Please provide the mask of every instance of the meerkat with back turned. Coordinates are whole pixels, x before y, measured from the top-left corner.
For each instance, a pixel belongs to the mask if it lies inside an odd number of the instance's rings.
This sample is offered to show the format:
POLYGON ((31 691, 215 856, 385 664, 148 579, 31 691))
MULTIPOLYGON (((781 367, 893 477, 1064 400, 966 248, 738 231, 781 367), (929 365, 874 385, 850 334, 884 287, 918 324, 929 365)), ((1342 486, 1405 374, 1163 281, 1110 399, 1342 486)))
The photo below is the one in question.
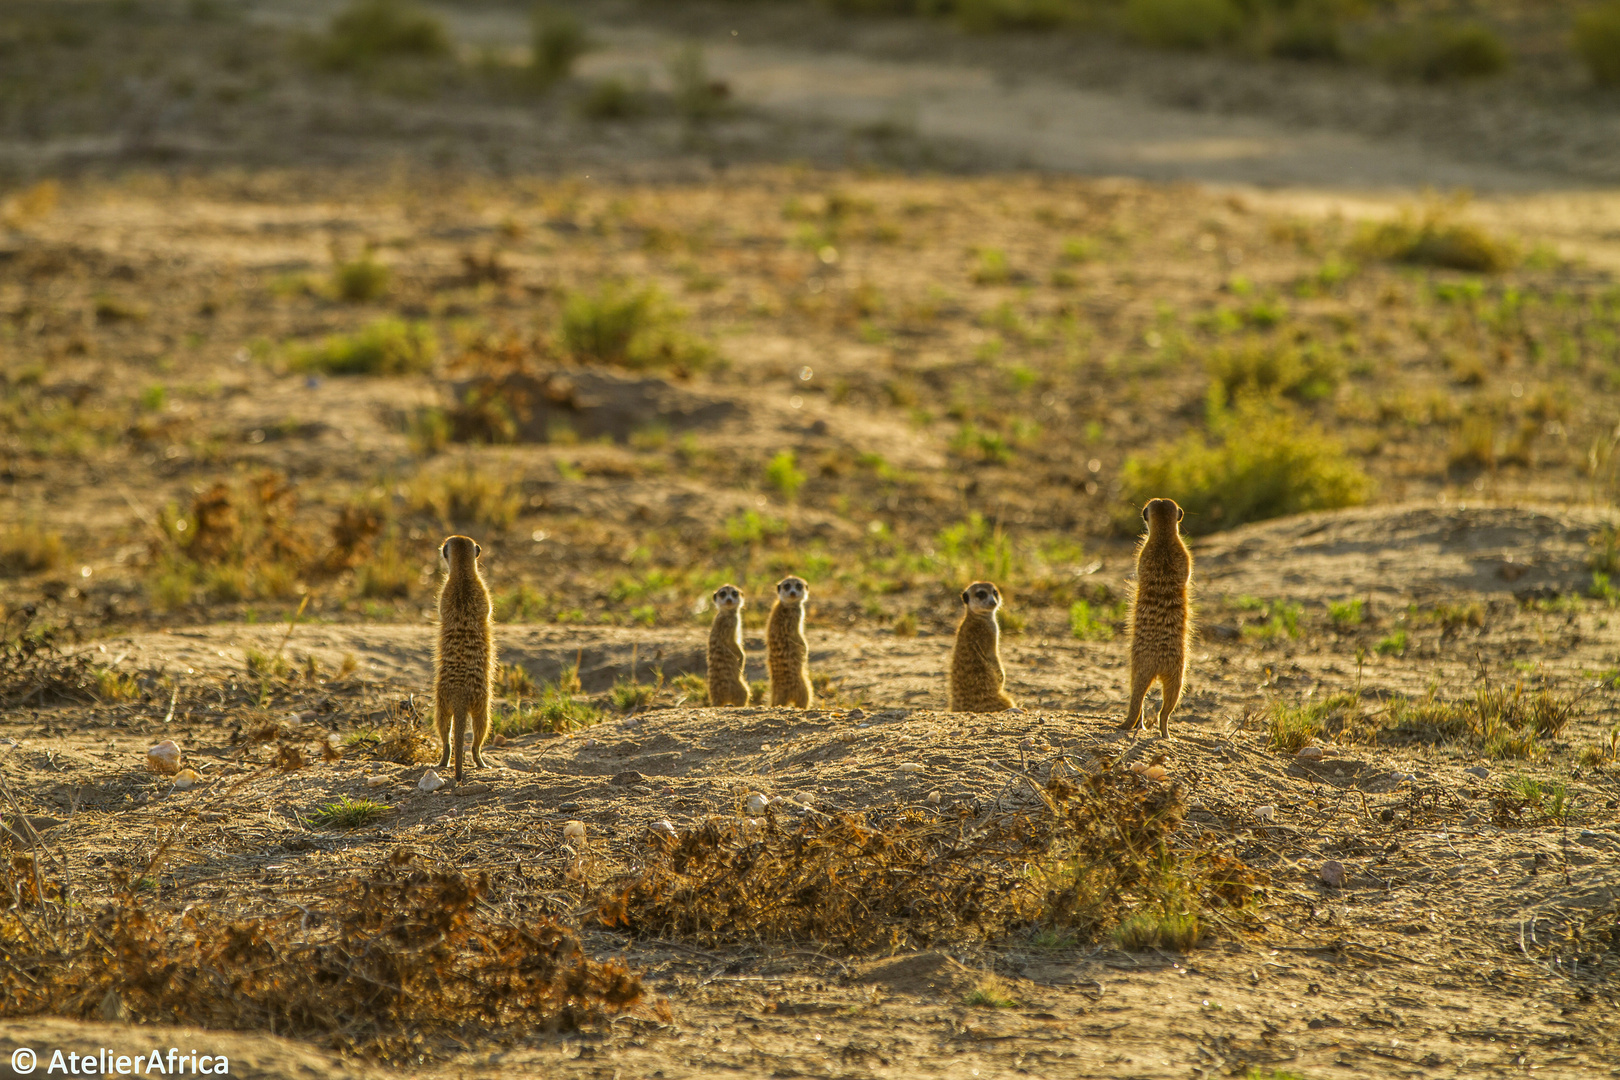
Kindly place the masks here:
POLYGON ((1130 616, 1130 705, 1124 730, 1134 730, 1142 726, 1144 698, 1155 679, 1160 682, 1163 697, 1159 714, 1160 737, 1168 737, 1168 719, 1179 700, 1185 675, 1192 626, 1189 592, 1193 558, 1178 532, 1184 513, 1172 499, 1154 498, 1142 509, 1147 532, 1138 549, 1137 576, 1130 616))
POLYGON ((481 750, 488 736, 491 686, 495 668, 491 600, 477 562, 482 547, 468 537, 458 535, 447 538, 439 550, 449 568, 439 595, 439 632, 435 656, 434 700, 436 725, 443 750, 437 768, 444 769, 454 752, 456 782, 463 779, 463 737, 470 719, 472 734, 472 755, 475 766, 484 767, 481 750))
POLYGON ((777 598, 770 612, 766 632, 767 662, 769 681, 769 704, 773 706, 786 705, 809 709, 813 702, 813 691, 808 668, 808 648, 804 633, 804 605, 808 595, 807 583, 799 577, 789 575, 776 585, 777 598))
POLYGON ((749 703, 750 689, 745 677, 745 654, 743 644, 742 610, 746 601, 742 593, 735 585, 724 584, 713 593, 713 600, 716 610, 709 635, 707 654, 707 688, 709 704, 713 706, 745 706, 749 703))
POLYGON ((999 628, 997 612, 1002 603, 998 588, 991 582, 973 582, 961 593, 965 610, 951 651, 947 710, 953 712, 995 712, 1017 707, 1015 701, 1004 691, 1005 675, 999 652, 999 628))

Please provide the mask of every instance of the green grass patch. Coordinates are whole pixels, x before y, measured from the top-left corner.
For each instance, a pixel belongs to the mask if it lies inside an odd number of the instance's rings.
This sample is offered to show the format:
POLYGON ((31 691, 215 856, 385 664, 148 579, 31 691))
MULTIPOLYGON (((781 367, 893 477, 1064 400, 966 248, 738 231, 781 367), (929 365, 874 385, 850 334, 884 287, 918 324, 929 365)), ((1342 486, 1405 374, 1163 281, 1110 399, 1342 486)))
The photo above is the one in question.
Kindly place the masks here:
POLYGON ((1620 2, 1611 1, 1595 6, 1577 14, 1572 31, 1572 43, 1575 52, 1585 66, 1593 82, 1602 87, 1620 87, 1620 2))
POLYGON ((1404 629, 1399 629, 1377 642, 1375 650, 1379 655, 1394 656, 1404 656, 1409 646, 1409 633, 1404 629))
POLYGON ((374 259, 369 252, 356 259, 340 263, 334 269, 332 281, 333 290, 340 299, 350 302, 366 302, 380 299, 387 294, 391 279, 391 273, 388 267, 374 259))
POLYGON ((542 3, 534 9, 531 22, 531 79, 538 88, 546 89, 571 76, 575 63, 591 46, 582 23, 571 12, 542 3))
POLYGON ((1120 609, 1124 604, 1116 605, 1112 610, 1099 606, 1095 608, 1090 602, 1082 600, 1072 603, 1069 612, 1069 622, 1072 637, 1082 640, 1105 641, 1114 639, 1115 634, 1114 621, 1121 616, 1120 609))
POLYGON ((1130 36, 1141 43, 1157 47, 1201 50, 1228 43, 1236 39, 1244 28, 1243 11, 1231 0, 1126 0, 1122 14, 1123 27, 1130 36))
POLYGON ((1330 619, 1334 627, 1342 631, 1347 631, 1359 626, 1365 621, 1364 604, 1360 598, 1344 601, 1330 601, 1328 605, 1330 619))
POLYGON ((577 666, 563 671, 555 681, 541 685, 534 701, 523 701, 511 712, 492 717, 492 726, 495 731, 508 737, 536 732, 565 733, 595 724, 606 718, 606 713, 582 695, 577 666))
POLYGON ((1210 425, 1213 440, 1197 433, 1126 460, 1122 475, 1123 495, 1130 508, 1132 532, 1139 526, 1137 509, 1152 497, 1172 497, 1186 512, 1182 530, 1195 535, 1278 516, 1358 505, 1367 499, 1372 483, 1336 440, 1288 413, 1245 401, 1234 411, 1216 410, 1210 425))
POLYGON ((452 41, 442 22, 425 9, 407 0, 356 0, 332 19, 326 34, 318 43, 316 55, 321 65, 334 70, 356 71, 368 68, 382 60, 394 57, 443 57, 452 53, 452 41))
POLYGON ((610 364, 636 370, 671 369, 679 373, 699 370, 713 361, 712 349, 678 330, 685 316, 667 304, 655 286, 636 288, 608 281, 592 292, 575 292, 564 302, 560 330, 562 348, 577 360, 610 364))
POLYGON ((1511 56, 1506 46, 1491 28, 1479 22, 1447 19, 1431 19, 1389 31, 1375 38, 1368 48, 1369 56, 1377 64, 1393 74, 1433 82, 1479 79, 1501 74, 1510 66, 1511 56))
POLYGON ((1517 259, 1512 246, 1476 225, 1455 220, 1441 210, 1431 208, 1419 216, 1407 211, 1395 220, 1364 227, 1354 245, 1364 255, 1394 262, 1479 273, 1498 273, 1511 267, 1517 259))
POLYGON ((765 467, 765 478, 768 485, 776 490, 787 500, 792 501, 807 478, 806 473, 798 468, 796 455, 790 450, 782 450, 773 456, 765 467))
POLYGON ((309 821, 318 828, 347 829, 359 828, 375 822, 390 814, 390 806, 368 799, 354 799, 344 796, 337 800, 323 805, 310 815, 309 821))
POLYGON ((437 353, 437 342, 431 328, 423 323, 409 323, 390 317, 377 320, 355 334, 330 336, 318 346, 295 351, 289 363, 294 370, 320 372, 332 375, 397 375, 430 371, 437 353))

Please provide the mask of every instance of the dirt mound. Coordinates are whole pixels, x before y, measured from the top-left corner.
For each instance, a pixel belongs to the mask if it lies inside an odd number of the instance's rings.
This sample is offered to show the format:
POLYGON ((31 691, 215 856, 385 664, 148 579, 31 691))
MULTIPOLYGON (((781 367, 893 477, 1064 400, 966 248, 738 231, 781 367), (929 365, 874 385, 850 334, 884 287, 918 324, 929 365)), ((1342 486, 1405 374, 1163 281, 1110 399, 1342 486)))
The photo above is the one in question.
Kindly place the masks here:
POLYGON ((1419 601, 1456 593, 1534 597, 1583 590, 1590 582, 1588 538, 1608 520, 1597 510, 1493 507, 1406 506, 1368 508, 1300 516, 1241 527, 1206 540, 1197 548, 1198 576, 1206 592, 1263 597, 1375 597, 1419 601))

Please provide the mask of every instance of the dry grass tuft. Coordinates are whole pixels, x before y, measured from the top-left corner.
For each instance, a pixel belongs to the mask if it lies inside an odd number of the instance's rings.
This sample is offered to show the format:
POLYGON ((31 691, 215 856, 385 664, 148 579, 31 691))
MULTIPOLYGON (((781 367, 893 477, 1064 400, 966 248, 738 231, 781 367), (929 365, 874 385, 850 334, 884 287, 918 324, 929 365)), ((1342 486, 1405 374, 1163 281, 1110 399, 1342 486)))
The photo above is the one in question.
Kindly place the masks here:
POLYGON ((272 1030, 279 1034, 320 1040, 342 1050, 402 1062, 477 1032, 493 1038, 505 1027, 572 1028, 606 1019, 640 1005, 646 997, 639 977, 618 961, 597 962, 587 958, 574 931, 548 919, 522 923, 501 918, 480 902, 489 889, 488 876, 416 867, 409 854, 397 851, 388 863, 330 887, 288 914, 233 919, 196 904, 179 911, 155 910, 126 875, 114 877, 112 900, 96 909, 63 910, 61 891, 29 856, 16 856, 0 873, 0 1015, 92 1018, 109 992, 116 994, 135 1021, 188 1024, 217 1029, 272 1030))
POLYGON ((1171 841, 1186 811, 1181 788, 1156 786, 1130 773, 1110 768, 1075 783, 1057 778, 1045 785, 1034 808, 976 816, 964 808, 954 819, 904 809, 883 816, 815 813, 787 822, 771 807, 762 821, 712 818, 676 839, 651 838, 654 849, 644 872, 611 886, 600 907, 602 922, 641 934, 678 937, 710 943, 813 940, 849 950, 894 949, 967 938, 997 939, 1033 926, 1065 927, 1095 940, 1141 911, 1200 922, 1216 909, 1245 904, 1260 878, 1241 864, 1222 860, 1197 846, 1171 841))

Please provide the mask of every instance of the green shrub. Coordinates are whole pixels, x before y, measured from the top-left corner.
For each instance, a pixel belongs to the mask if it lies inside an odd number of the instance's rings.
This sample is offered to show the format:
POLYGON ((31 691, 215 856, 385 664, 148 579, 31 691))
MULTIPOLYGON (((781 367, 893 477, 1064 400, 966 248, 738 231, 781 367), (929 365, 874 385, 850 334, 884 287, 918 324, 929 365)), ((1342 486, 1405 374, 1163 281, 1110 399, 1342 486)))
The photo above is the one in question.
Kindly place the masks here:
POLYGON ((1134 38, 1144 44, 1161 47, 1192 49, 1205 49, 1234 40, 1243 29, 1243 12, 1230 0, 1126 0, 1123 15, 1123 27, 1134 38))
POLYGON ((682 316, 667 306, 655 286, 633 289, 611 282, 600 285, 594 294, 574 293, 565 302, 561 323, 562 347, 577 360, 602 362, 639 370, 666 367, 684 373, 707 365, 712 355, 706 346, 678 332, 675 325, 682 316))
POLYGON ((1204 533, 1277 516, 1356 505, 1366 501, 1371 485, 1369 479, 1339 444, 1311 425, 1299 422, 1289 413, 1246 400, 1234 411, 1221 410, 1210 420, 1214 443, 1197 433, 1126 461, 1123 472, 1123 494, 1133 507, 1132 529, 1136 528, 1135 509, 1154 497, 1173 497, 1187 513, 1182 527, 1189 533, 1204 533))
POLYGON ((588 49, 590 44, 582 24, 570 13, 545 5, 538 5, 533 12, 531 39, 531 71, 535 83, 542 88, 548 88, 571 75, 575 63, 588 49))
POLYGON ((701 46, 694 43, 683 46, 669 61, 668 70, 671 79, 673 100, 678 112, 689 121, 701 121, 713 117, 724 109, 729 92, 725 84, 710 78, 701 46))
POLYGON ((765 473, 767 482, 782 494, 784 498, 791 501, 796 497, 797 492, 807 478, 805 473, 797 467, 796 456, 791 450, 783 450, 776 454, 766 465, 765 473))
POLYGON ((1364 620, 1364 607, 1362 599, 1354 599, 1343 602, 1331 601, 1328 603, 1330 618, 1336 628, 1343 630, 1359 626, 1364 620))
POLYGON ((1510 53, 1495 32, 1480 23, 1435 19, 1390 32, 1375 40, 1371 48, 1372 59, 1394 74, 1435 82, 1488 77, 1504 72, 1510 64, 1510 53))
POLYGON ((291 358, 291 365, 295 370, 316 371, 334 375, 392 375, 423 372, 431 369, 437 350, 437 343, 430 327, 423 323, 408 323, 390 317, 377 320, 353 335, 333 335, 318 346, 300 351, 291 358))
POLYGON ((357 828, 379 820, 390 813, 390 808, 385 804, 369 799, 354 799, 345 796, 323 806, 310 815, 310 823, 320 828, 357 828))
POLYGON ((379 299, 387 293, 391 275, 389 269, 366 253, 357 259, 339 264, 334 270, 333 279, 334 290, 341 299, 351 302, 363 302, 379 299))
POLYGON ((1071 633, 1074 638, 1085 640, 1112 640, 1115 634, 1110 616, 1112 613, 1095 611, 1088 601, 1077 601, 1071 605, 1069 616, 1071 633))
POLYGON ((1343 377, 1336 357, 1312 343, 1303 349, 1292 343, 1252 339, 1236 347, 1219 347, 1206 359, 1206 366, 1221 392, 1221 401, 1229 402, 1246 393, 1256 393, 1266 396, 1281 394, 1301 401, 1315 401, 1331 396, 1343 377))
POLYGON ((1472 224, 1453 220, 1439 210, 1430 210, 1420 218, 1405 212, 1398 219, 1364 228, 1354 245, 1363 253, 1390 261, 1480 273, 1495 273, 1509 268, 1516 261, 1512 246, 1472 224))
POLYGON ((433 57, 449 55, 452 50, 451 41, 442 23, 431 14, 408 0, 356 0, 333 18, 326 36, 318 47, 318 58, 324 66, 336 70, 359 70, 389 56, 433 57))
POLYGON ((1578 14, 1574 22, 1573 43, 1575 52, 1586 66, 1594 83, 1608 87, 1620 87, 1620 2, 1611 1, 1578 14))
POLYGON ((637 116, 645 112, 645 103, 641 94, 627 82, 618 78, 607 78, 594 83, 579 104, 580 114, 590 120, 622 120, 637 116))
POLYGON ((1338 13, 1334 5, 1320 0, 1303 0, 1294 4, 1273 23, 1265 38, 1265 49, 1272 56, 1300 60, 1340 60, 1345 54, 1338 13))

